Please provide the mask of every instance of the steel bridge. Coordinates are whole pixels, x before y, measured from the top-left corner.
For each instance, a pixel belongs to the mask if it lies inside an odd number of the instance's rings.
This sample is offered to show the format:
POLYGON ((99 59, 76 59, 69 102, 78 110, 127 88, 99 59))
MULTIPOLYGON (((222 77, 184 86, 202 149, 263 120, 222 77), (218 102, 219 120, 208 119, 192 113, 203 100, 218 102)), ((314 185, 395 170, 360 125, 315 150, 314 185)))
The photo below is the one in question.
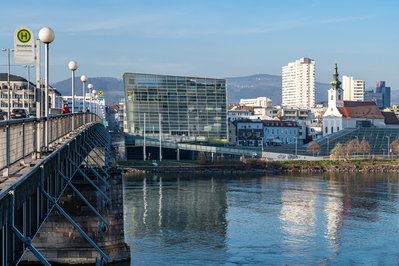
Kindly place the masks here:
POLYGON ((45 265, 51 264, 32 243, 40 228, 54 209, 61 213, 98 253, 96 264, 100 265, 108 261, 108 257, 84 230, 66 213, 58 202, 65 189, 69 187, 79 196, 100 221, 101 226, 107 227, 108 223, 101 215, 99 211, 82 195, 73 183, 74 176, 77 174, 93 187, 102 198, 105 204, 110 201, 107 191, 109 187, 107 170, 110 166, 109 158, 110 152, 110 137, 98 117, 90 113, 79 113, 73 114, 51 116, 47 118, 36 118, 0 121, 0 170, 2 174, 0 181, 0 265, 18 265, 28 248, 40 262, 45 265))

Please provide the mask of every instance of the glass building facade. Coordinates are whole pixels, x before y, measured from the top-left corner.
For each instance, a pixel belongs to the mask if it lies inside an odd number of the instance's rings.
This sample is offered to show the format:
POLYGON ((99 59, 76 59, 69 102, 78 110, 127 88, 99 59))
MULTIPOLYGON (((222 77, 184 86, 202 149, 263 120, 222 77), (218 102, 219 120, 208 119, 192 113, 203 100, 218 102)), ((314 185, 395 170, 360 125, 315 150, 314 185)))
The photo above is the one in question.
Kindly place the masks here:
POLYGON ((226 80, 205 78, 133 73, 124 73, 124 79, 126 110, 127 132, 142 135, 145 129, 146 135, 158 135, 161 128, 163 139, 187 140, 192 141, 202 141, 212 139, 227 139, 226 98, 226 80))

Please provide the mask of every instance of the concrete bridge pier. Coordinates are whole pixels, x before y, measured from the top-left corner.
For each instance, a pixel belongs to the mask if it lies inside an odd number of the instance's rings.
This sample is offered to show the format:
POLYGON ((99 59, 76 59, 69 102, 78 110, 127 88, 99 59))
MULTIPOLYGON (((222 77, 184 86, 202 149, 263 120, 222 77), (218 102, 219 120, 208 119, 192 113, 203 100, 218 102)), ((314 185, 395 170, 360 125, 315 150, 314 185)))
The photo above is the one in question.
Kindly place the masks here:
MULTIPOLYGON (((83 203, 81 198, 70 188, 65 191, 59 202, 62 207, 82 228, 107 255, 109 259, 107 264, 122 265, 130 265, 130 250, 124 241, 123 193, 122 180, 122 172, 116 169, 108 169, 109 178, 108 181, 110 185, 108 193, 111 201, 106 203, 103 198, 91 185, 84 181, 83 177, 75 176, 73 184, 99 212, 104 219, 108 221, 109 225, 105 226, 98 216, 83 203)), ((96 259, 99 257, 98 253, 59 211, 54 210, 43 225, 33 242, 34 245, 52 265, 92 265, 96 263, 96 259)), ((21 265, 26 265, 39 264, 38 260, 31 252, 27 252, 22 261, 21 265)), ((85 171, 89 176, 91 174, 85 171)))

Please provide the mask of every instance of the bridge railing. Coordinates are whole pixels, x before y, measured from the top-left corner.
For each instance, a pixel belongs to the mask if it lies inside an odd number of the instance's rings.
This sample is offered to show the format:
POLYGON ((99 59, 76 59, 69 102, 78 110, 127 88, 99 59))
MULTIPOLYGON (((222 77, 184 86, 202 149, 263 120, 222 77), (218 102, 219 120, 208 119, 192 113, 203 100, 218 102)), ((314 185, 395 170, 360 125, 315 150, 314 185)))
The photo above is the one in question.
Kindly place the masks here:
POLYGON ((92 113, 77 113, 73 114, 67 114, 50 116, 46 119, 45 117, 37 118, 18 119, 12 120, 0 121, 0 170, 4 175, 8 175, 8 170, 9 166, 19 161, 24 160, 32 156, 31 158, 41 154, 46 147, 45 138, 46 120, 48 123, 48 130, 49 135, 48 139, 49 145, 51 145, 61 138, 65 136, 72 131, 72 124, 74 124, 74 128, 77 129, 85 123, 100 122, 101 120, 98 116, 92 113), (7 168, 7 172, 3 171, 7 168))

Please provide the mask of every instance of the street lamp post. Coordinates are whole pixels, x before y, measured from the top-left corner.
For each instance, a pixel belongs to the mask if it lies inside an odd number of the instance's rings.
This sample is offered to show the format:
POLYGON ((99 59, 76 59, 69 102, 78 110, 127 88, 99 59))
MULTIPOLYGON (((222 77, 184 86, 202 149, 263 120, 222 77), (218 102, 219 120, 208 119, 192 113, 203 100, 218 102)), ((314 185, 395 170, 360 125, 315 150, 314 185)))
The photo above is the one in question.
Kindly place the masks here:
POLYGON ((49 132, 48 123, 49 101, 48 97, 49 77, 49 44, 53 41, 55 37, 55 33, 52 29, 48 27, 43 27, 39 32, 39 37, 40 41, 44 43, 45 47, 45 101, 45 105, 44 107, 46 120, 45 121, 45 143, 46 151, 48 151, 49 132))
POLYGON ((7 70, 8 68, 7 77, 8 95, 8 111, 7 118, 10 119, 11 109, 11 96, 10 92, 11 88, 10 73, 10 65, 11 67, 10 58, 10 53, 15 50, 8 48, 3 48, 2 51, 7 52, 7 70))
MULTIPOLYGON (((23 67, 27 68, 27 82, 28 98, 28 110, 29 114, 31 111, 31 107, 30 90, 30 79, 31 71, 30 71, 32 67, 35 67, 32 65, 26 65, 23 67)), ((37 101, 36 100, 36 97, 34 92, 34 97, 33 102, 37 101)))
POLYGON ((94 98, 94 99, 91 99, 91 103, 89 104, 93 105, 91 107, 91 112, 94 113, 95 113, 95 98, 97 91, 94 89, 92 91, 92 98, 94 98))
MULTIPOLYGON (((75 71, 77 70, 78 66, 77 62, 75 61, 70 61, 68 64, 68 68, 71 70, 72 74, 72 85, 71 83, 72 89, 72 114, 76 113, 75 112, 75 76, 75 71)), ((75 121, 74 116, 73 114, 72 121, 72 130, 76 129, 75 128, 75 121)))
POLYGON ((390 136, 386 136, 388 140, 387 145, 387 154, 389 160, 390 154, 390 136))
POLYGON ((85 84, 87 80, 87 76, 86 75, 82 75, 80 79, 81 79, 82 83, 82 88, 83 86, 82 93, 82 104, 83 120, 83 124, 85 124, 85 84))
MULTIPOLYGON (((92 111, 92 91, 94 86, 92 86, 94 85, 90 83, 89 85, 88 83, 89 95, 89 108, 90 114, 92 111)), ((91 121, 91 114, 90 115, 90 123, 91 121)))
POLYGON ((97 94, 94 96, 95 100, 95 114, 98 115, 99 115, 98 111, 99 112, 98 108, 99 110, 98 106, 98 102, 99 102, 98 98, 98 94, 97 94))

